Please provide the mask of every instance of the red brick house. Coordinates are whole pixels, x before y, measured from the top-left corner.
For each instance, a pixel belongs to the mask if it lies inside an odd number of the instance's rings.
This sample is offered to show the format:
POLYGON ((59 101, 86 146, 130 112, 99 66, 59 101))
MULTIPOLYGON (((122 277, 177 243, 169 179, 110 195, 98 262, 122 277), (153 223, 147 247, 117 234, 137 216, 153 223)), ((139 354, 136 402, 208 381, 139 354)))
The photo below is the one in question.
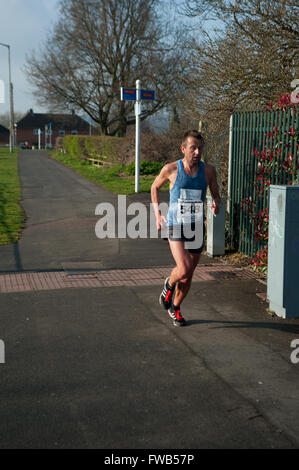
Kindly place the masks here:
POLYGON ((3 145, 8 146, 9 144, 10 130, 5 127, 1 125, 0 126, 0 145, 3 145))
POLYGON ((62 137, 65 135, 89 135, 90 131, 89 123, 74 113, 70 114, 57 114, 45 113, 47 114, 34 113, 32 109, 17 123, 17 145, 19 145, 23 142, 28 142, 30 146, 38 146, 38 136, 39 128, 41 131, 41 147, 50 146, 50 145, 55 146, 56 137, 62 137))

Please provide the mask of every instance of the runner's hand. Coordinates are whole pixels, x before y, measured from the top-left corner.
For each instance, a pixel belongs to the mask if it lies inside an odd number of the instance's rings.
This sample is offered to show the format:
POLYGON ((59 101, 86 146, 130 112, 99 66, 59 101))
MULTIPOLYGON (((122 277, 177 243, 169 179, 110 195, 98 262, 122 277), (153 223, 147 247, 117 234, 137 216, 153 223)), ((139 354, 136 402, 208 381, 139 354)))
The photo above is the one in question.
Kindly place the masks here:
POLYGON ((166 217, 160 214, 159 214, 156 219, 156 226, 158 231, 160 231, 162 228, 162 226, 167 224, 167 220, 166 217))
POLYGON ((219 213, 220 209, 220 204, 214 201, 212 201, 211 204, 211 209, 214 215, 217 215, 219 213))

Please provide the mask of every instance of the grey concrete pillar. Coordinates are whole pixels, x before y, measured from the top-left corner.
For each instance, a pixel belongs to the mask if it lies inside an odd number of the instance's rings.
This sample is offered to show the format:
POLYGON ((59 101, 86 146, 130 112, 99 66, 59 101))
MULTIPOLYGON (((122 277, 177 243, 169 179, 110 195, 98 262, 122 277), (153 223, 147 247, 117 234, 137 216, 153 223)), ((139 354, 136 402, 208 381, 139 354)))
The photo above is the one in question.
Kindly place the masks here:
POLYGON ((282 318, 299 318, 298 287, 299 257, 299 186, 290 186, 270 185, 270 194, 269 227, 268 254, 268 269, 267 296, 269 300, 269 309, 282 318))
POLYGON ((215 217, 211 209, 211 204, 212 200, 213 200, 211 196, 207 196, 207 255, 211 257, 216 256, 220 256, 225 254, 225 225, 226 203, 226 198, 222 198, 222 202, 220 212, 215 217))

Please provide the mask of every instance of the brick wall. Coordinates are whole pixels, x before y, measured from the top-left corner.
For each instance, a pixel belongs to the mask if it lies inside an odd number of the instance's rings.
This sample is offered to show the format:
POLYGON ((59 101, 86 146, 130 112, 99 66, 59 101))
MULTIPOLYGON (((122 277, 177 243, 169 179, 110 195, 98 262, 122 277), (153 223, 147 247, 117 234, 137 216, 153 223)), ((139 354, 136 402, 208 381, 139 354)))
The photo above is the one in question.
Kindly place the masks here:
POLYGON ((9 132, 8 134, 4 133, 1 133, 0 136, 0 145, 9 145, 9 132))

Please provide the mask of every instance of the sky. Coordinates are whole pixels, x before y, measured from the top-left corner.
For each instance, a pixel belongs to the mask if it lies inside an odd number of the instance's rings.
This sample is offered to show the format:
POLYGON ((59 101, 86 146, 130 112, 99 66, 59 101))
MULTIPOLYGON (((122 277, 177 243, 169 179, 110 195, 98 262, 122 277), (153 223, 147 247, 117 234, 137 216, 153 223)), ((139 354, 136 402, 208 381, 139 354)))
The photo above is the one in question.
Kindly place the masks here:
MULTIPOLYGON (((11 57, 11 72, 14 91, 14 112, 26 113, 31 107, 36 112, 46 112, 47 110, 42 108, 37 105, 31 86, 26 79, 26 75, 23 69, 26 61, 26 54, 30 54, 32 50, 38 51, 39 45, 45 42, 49 32, 57 20, 58 16, 58 0, 0 0, 0 43, 2 43, 10 45, 11 57)), ((4 81, 5 89, 5 103, 0 103, 0 115, 8 112, 10 108, 9 101, 9 87, 8 48, 0 46, 0 80, 4 81)))
MULTIPOLYGON (((34 49, 37 53, 39 49, 44 44, 50 32, 57 21, 59 16, 59 0, 0 0, 0 43, 9 44, 11 52, 11 62, 12 80, 14 91, 14 112, 25 113, 31 108, 36 112, 47 112, 48 110, 39 106, 33 93, 33 89, 27 79, 27 76, 24 71, 24 67, 26 60, 26 54, 29 55, 34 49)), ((9 95, 8 50, 6 47, 0 46, 0 115, 8 112, 10 108, 9 95), (1 102, 2 81, 4 83, 5 103, 1 102)), ((173 0, 173 3, 180 4, 181 0, 173 0)))

